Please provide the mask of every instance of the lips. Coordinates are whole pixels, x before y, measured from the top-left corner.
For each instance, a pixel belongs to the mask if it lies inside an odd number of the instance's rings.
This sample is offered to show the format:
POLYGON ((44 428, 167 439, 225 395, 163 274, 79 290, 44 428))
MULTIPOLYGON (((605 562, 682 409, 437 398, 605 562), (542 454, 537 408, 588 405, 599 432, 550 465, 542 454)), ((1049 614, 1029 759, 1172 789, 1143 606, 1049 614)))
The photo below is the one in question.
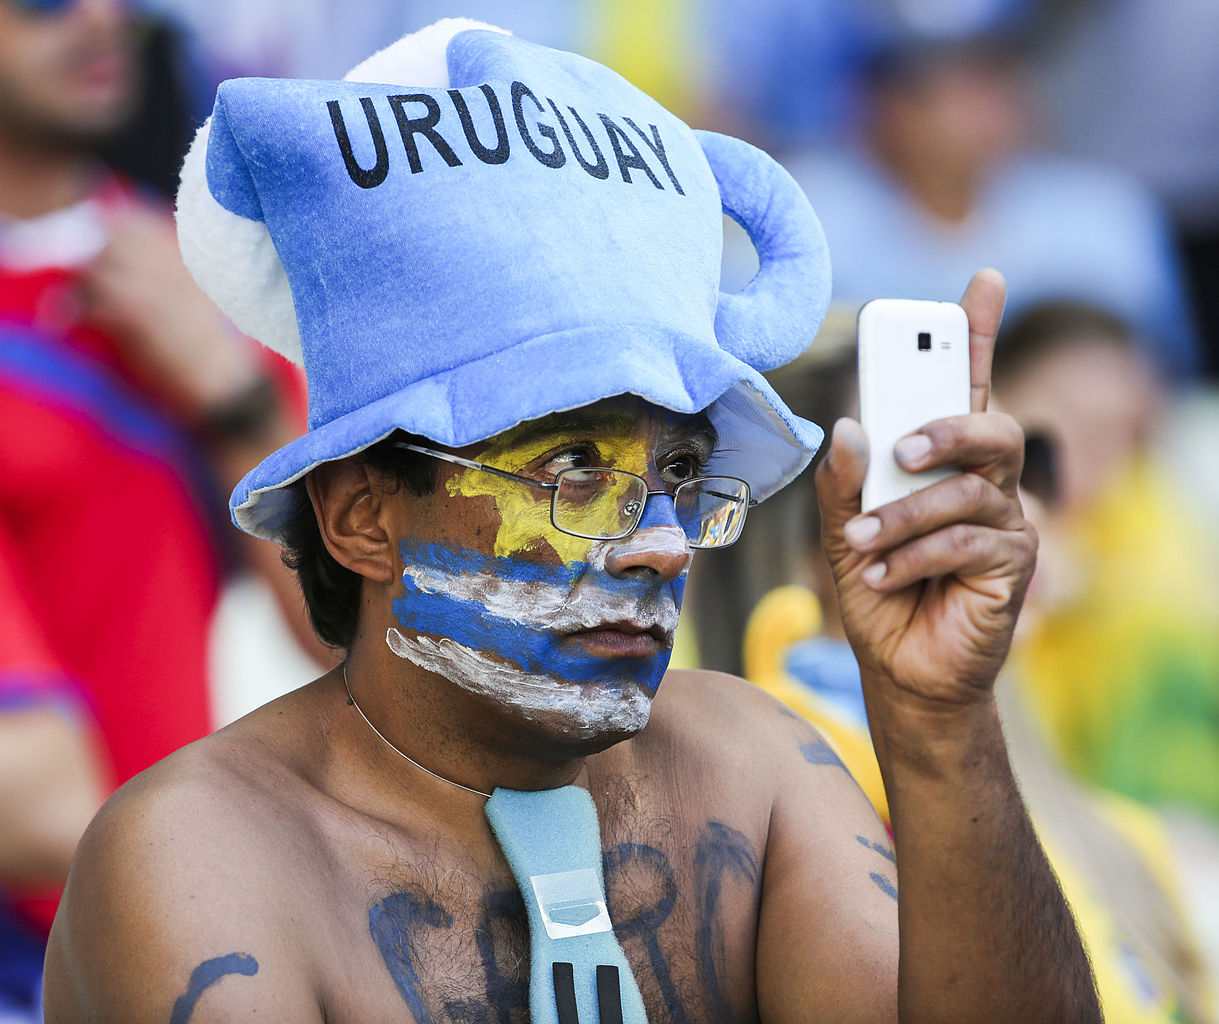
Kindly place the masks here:
POLYGON ((653 657, 669 649, 672 641, 671 633, 658 623, 640 623, 628 621, 616 621, 599 624, 593 627, 576 630, 566 635, 565 640, 577 644, 594 656, 609 657, 631 657, 644 658, 653 657))

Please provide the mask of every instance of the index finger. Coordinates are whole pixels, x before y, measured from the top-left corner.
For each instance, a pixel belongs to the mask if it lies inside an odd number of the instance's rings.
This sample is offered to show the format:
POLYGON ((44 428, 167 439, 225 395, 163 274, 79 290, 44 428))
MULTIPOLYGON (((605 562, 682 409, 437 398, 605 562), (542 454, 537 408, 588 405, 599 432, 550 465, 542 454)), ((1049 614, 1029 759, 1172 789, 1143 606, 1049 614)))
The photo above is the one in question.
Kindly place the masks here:
POLYGON ((970 368, 971 390, 970 408, 972 412, 985 412, 989 398, 991 382, 991 367, 995 341, 1002 315, 1006 296, 1006 284, 1002 274, 992 268, 985 268, 975 273, 965 291, 960 304, 967 314, 970 334, 970 368))

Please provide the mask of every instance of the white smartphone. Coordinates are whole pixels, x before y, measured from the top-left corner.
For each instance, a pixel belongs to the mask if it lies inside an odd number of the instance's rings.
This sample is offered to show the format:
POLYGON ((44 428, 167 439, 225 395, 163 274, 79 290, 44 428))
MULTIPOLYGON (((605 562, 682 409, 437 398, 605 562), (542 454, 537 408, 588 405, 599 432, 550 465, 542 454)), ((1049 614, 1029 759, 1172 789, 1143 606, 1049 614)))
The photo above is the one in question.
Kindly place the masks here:
POLYGON ((892 453, 897 440, 933 420, 970 412, 969 328, 965 311, 956 303, 920 300, 876 299, 865 304, 858 315, 858 367, 861 421, 869 440, 870 458, 862 495, 862 511, 869 511, 959 472, 948 467, 912 474, 900 469, 892 453))

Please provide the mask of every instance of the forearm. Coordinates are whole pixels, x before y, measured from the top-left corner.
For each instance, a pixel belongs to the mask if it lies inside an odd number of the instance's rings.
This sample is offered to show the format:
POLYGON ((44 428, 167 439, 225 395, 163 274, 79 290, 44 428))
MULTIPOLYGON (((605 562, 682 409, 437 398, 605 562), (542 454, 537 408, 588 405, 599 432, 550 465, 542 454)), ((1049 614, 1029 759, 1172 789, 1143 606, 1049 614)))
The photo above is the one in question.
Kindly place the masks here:
POLYGON ((1069 909, 1032 828, 1011 773, 993 700, 988 698, 969 708, 905 711, 900 727, 887 709, 873 708, 873 735, 888 795, 897 856, 899 891, 899 1008, 901 1021, 953 1021, 1018 1022, 1022 1024, 1102 1021, 1090 967, 1069 909))

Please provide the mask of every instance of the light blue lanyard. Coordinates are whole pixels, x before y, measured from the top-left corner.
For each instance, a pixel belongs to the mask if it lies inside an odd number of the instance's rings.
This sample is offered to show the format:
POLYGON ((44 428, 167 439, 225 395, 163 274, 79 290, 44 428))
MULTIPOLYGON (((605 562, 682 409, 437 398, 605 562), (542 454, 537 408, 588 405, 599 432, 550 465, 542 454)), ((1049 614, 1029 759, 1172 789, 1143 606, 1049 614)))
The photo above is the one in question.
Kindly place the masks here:
POLYGON ((604 889, 600 835, 596 808, 588 792, 569 785, 559 789, 529 792, 496 789, 486 805, 486 815, 514 874, 528 913, 531 944, 530 1010, 533 1024, 646 1024, 646 1016, 638 986, 612 929, 604 889))

